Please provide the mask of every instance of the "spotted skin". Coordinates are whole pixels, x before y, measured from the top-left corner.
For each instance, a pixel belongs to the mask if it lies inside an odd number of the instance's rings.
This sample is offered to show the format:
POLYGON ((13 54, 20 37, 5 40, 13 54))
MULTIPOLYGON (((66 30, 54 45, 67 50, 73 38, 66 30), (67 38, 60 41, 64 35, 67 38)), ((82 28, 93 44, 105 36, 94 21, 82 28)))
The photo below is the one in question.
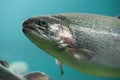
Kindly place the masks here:
POLYGON ((26 36, 35 44, 40 48, 63 63, 81 72, 82 72, 94 75, 108 77, 120 77, 120 63, 119 65, 120 59, 120 20, 117 18, 115 18, 107 16, 90 14, 69 13, 68 13, 64 14, 62 14, 45 16, 33 17, 27 20, 23 23, 23 31, 26 36), (47 26, 39 25, 38 23, 42 20, 44 20, 46 22, 47 26), (46 29, 40 29, 44 27, 46 29), (62 48, 60 47, 58 46, 62 46, 62 48))

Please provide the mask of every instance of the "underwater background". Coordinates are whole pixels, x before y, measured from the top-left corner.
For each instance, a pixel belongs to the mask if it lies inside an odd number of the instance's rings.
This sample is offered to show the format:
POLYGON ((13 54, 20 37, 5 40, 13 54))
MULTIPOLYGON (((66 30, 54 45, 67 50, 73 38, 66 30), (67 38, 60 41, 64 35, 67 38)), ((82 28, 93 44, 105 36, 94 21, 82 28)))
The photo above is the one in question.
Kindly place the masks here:
POLYGON ((22 32, 22 22, 28 18, 33 16, 49 14, 53 14, 70 12, 89 13, 94 14, 98 14, 111 16, 116 17, 119 15, 120 15, 120 0, 0 0, 0 59, 7 61, 10 65, 10 69, 17 73, 18 74, 24 74, 35 71, 38 71, 46 73, 52 80, 120 80, 120 78, 107 78, 95 76, 93 76, 79 72, 65 65, 64 66, 65 73, 64 76, 62 76, 60 75, 60 71, 55 62, 54 58, 50 56, 42 50, 37 47, 28 40, 22 32))

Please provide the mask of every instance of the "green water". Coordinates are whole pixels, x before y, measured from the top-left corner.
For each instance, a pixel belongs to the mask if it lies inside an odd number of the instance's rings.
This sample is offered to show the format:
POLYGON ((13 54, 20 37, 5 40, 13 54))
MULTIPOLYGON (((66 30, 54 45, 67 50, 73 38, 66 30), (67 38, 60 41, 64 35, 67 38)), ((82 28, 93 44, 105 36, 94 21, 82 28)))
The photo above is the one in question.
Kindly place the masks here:
POLYGON ((25 62, 28 66, 28 72, 37 71, 45 72, 47 74, 53 79, 51 80, 120 80, 120 78, 108 78, 93 76, 87 74, 81 73, 73 69, 72 69, 65 65, 64 66, 65 73, 64 76, 60 76, 60 72, 58 68, 55 63, 54 58, 50 56, 43 51, 38 48, 34 45, 26 38, 22 32, 22 25, 21 25, 24 20, 32 16, 49 14, 53 14, 70 12, 91 13, 98 14, 107 15, 115 17, 119 15, 120 15, 120 0, 0 0, 0 44, 0 59, 2 59, 8 61, 9 63, 10 64, 17 61, 21 61, 25 62))

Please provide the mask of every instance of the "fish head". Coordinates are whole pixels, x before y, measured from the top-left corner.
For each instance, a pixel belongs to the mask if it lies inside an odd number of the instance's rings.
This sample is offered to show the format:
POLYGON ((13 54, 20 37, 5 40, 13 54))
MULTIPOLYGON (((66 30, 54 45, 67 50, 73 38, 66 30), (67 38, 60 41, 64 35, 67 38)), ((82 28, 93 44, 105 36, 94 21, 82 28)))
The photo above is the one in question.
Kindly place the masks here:
POLYGON ((65 50, 61 50, 59 49, 59 45, 64 44, 62 45, 66 44, 65 45, 72 43, 70 42, 73 42, 71 31, 70 32, 69 26, 62 17, 62 19, 61 19, 56 16, 52 15, 54 16, 44 16, 34 17, 30 18, 23 22, 23 32, 27 37, 29 39, 37 46, 41 49, 48 53, 52 54, 52 56, 57 57, 55 56, 60 57, 60 54, 61 56, 62 59, 64 55, 62 56, 61 54, 58 53, 66 53, 66 51, 65 50), (64 52, 61 52, 62 51, 64 52))
POLYGON ((70 33, 70 31, 68 27, 68 24, 63 21, 63 20, 56 18, 53 16, 40 16, 38 17, 34 17, 30 18, 23 22, 23 30, 24 34, 30 34, 40 38, 44 40, 53 41, 57 42, 63 40, 65 37, 65 40, 68 36, 70 38, 72 37, 70 33))

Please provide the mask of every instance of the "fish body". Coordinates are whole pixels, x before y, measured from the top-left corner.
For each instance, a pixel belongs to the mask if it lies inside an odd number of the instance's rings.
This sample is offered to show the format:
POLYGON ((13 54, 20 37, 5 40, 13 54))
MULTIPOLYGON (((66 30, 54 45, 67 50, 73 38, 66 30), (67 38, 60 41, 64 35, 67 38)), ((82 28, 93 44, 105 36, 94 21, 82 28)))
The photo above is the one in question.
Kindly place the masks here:
POLYGON ((94 75, 108 77, 120 77, 120 19, 112 17, 100 15, 90 14, 69 13, 68 13, 64 13, 66 14, 49 15, 34 17, 30 18, 23 23, 23 31, 26 36, 36 45, 43 50, 63 63, 81 72, 82 72, 94 75))

